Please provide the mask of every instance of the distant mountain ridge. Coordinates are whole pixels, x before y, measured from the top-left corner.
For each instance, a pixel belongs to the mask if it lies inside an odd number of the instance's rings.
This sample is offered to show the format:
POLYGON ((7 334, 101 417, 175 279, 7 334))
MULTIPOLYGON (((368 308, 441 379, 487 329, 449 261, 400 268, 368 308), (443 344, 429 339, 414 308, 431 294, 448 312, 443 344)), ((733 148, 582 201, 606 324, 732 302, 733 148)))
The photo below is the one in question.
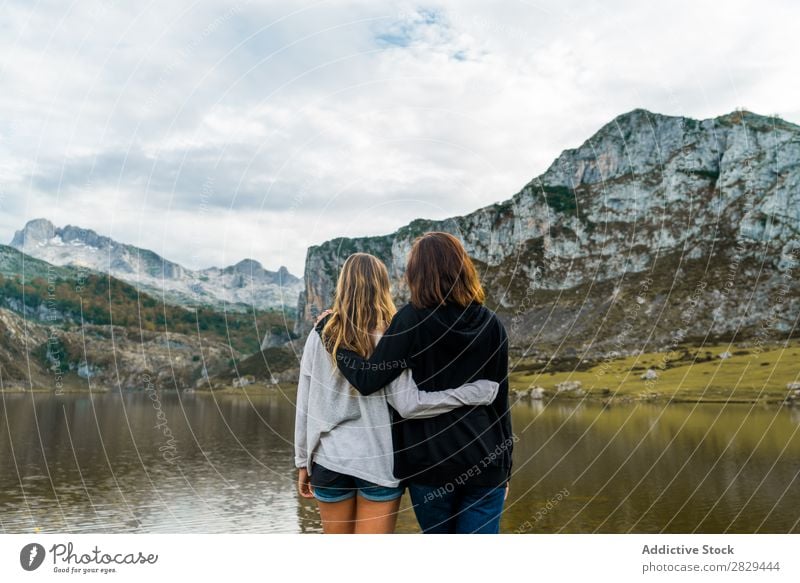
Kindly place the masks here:
POLYGON ((261 361, 260 371, 270 379, 289 368, 293 354, 284 344, 291 340, 291 321, 285 312, 272 310, 223 311, 210 306, 183 306, 167 302, 111 275, 72 266, 57 266, 0 243, 0 390, 57 389, 63 383, 65 390, 104 390, 114 386, 124 390, 141 390, 147 378, 165 388, 209 387, 209 379, 229 383, 236 375, 236 363, 243 361, 249 371, 261 361), (263 343, 267 352, 262 354, 259 349, 263 343))
POLYGON ((251 306, 260 309, 273 309, 296 306, 303 282, 284 267, 275 272, 264 269, 258 261, 245 259, 234 265, 222 268, 214 267, 198 270, 192 270, 164 258, 152 251, 115 241, 92 230, 71 225, 56 227, 48 218, 30 220, 23 228, 15 233, 10 245, 26 254, 58 266, 71 266, 109 274, 157 297, 163 296, 167 301, 180 305, 206 305, 236 310, 251 306))

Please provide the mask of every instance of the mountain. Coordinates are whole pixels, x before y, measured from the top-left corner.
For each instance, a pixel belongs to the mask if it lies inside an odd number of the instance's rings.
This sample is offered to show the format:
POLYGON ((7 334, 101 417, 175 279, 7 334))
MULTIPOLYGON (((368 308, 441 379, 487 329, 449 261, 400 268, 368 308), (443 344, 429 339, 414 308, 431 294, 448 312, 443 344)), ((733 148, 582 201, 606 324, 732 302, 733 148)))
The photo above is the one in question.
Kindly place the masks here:
POLYGON ((24 274, 27 279, 38 277, 46 279, 49 277, 70 277, 77 278, 79 274, 78 270, 68 267, 58 267, 46 262, 20 252, 19 250, 5 245, 0 244, 0 275, 13 276, 24 274))
POLYGON ((296 334, 308 332, 316 312, 330 305, 339 268, 348 255, 356 251, 370 252, 384 259, 394 280, 396 300, 407 299, 403 276, 407 254, 416 236, 431 229, 450 232, 461 238, 478 267, 488 294, 488 303, 506 323, 514 347, 528 351, 546 350, 607 352, 668 346, 710 338, 748 338, 755 341, 777 339, 793 333, 800 307, 799 286, 791 284, 800 255, 800 126, 742 110, 705 121, 657 114, 638 109, 615 118, 577 148, 564 151, 541 176, 535 177, 510 199, 443 221, 417 220, 387 236, 335 239, 308 249, 305 270, 305 288, 299 299, 296 334))
POLYGON ((143 390, 148 381, 158 388, 181 389, 206 386, 209 378, 229 369, 231 358, 239 359, 242 355, 222 339, 214 340, 196 335, 84 323, 80 328, 53 327, 53 323, 29 318, 12 310, 0 308, 0 390, 29 389, 61 391, 86 390, 102 391, 108 389, 143 390))
POLYGON ((207 306, 191 308, 169 304, 109 275, 68 266, 59 267, 29 256, 12 247, 0 245, 0 390, 22 388, 80 390, 88 389, 103 390, 112 387, 127 390, 141 390, 148 376, 156 386, 168 388, 208 387, 210 378, 216 384, 222 379, 229 384, 240 363, 247 372, 259 365, 272 376, 285 371, 297 358, 284 344, 291 339, 291 320, 285 320, 285 312, 252 310, 242 313, 216 310, 207 306), (268 345, 264 352, 258 349, 263 342, 268 345))
POLYGON ((282 267, 276 272, 266 270, 257 260, 245 259, 234 265, 222 268, 213 267, 200 270, 191 270, 164 258, 152 251, 121 243, 90 230, 70 225, 57 228, 48 219, 30 220, 22 230, 16 232, 10 245, 32 256, 58 266, 66 266, 109 274, 157 297, 163 297, 168 302, 187 306, 207 305, 241 311, 251 306, 261 310, 295 305, 302 287, 302 281, 282 267))

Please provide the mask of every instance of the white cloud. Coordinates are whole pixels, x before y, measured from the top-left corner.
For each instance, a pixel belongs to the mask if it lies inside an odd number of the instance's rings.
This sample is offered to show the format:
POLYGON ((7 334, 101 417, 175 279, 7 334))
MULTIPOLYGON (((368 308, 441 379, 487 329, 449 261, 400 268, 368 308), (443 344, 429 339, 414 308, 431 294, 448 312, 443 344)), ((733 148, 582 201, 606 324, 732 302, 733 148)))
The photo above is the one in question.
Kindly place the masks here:
POLYGON ((448 0, 405 4, 366 1, 322 2, 178 2, 146 7, 98 2, 75 5, 11 3, 0 27, 0 137, 0 240, 8 241, 27 219, 45 215, 58 224, 75 223, 154 250, 193 267, 235 262, 248 255, 273 268, 285 263, 295 273, 301 270, 306 247, 336 236, 387 233, 417 217, 443 218, 507 198, 546 167, 564 148, 577 146, 613 116, 640 106, 664 113, 711 117, 741 106, 800 122, 793 44, 799 7, 791 2, 773 3, 768 10, 756 2, 670 4, 448 0))

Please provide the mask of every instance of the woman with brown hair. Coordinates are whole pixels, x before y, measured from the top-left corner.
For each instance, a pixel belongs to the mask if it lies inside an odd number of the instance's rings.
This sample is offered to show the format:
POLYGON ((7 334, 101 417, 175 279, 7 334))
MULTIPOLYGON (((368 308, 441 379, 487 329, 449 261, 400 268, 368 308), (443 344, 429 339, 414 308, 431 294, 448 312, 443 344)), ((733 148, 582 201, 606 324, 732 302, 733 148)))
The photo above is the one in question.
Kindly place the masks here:
POLYGON ((428 419, 403 419, 393 411, 394 476, 408 486, 418 521, 425 533, 499 533, 499 524, 511 471, 511 455, 515 439, 512 432, 508 399, 508 341, 504 327, 495 314, 483 305, 485 296, 474 265, 458 239, 448 233, 430 232, 415 240, 407 264, 406 275, 411 301, 397 313, 370 357, 366 358, 341 346, 335 353, 339 370, 362 395, 370 395, 398 377, 404 369, 396 363, 410 367, 414 382, 424 391, 436 392, 441 387, 456 386, 479 379, 489 379, 500 384, 497 397, 489 406, 465 407, 428 419))
POLYGON ((391 439, 389 404, 395 415, 406 418, 426 418, 450 411, 493 402, 500 383, 483 380, 458 384, 459 388, 433 392, 419 392, 404 362, 390 363, 398 373, 385 388, 366 397, 360 396, 338 372, 333 355, 345 349, 351 354, 368 357, 396 311, 390 291, 390 283, 385 265, 373 255, 357 253, 347 259, 341 270, 331 314, 318 322, 305 344, 298 387, 295 432, 295 465, 299 469, 298 488, 301 497, 317 499, 324 533, 393 533, 403 485, 393 475, 393 449, 391 439))

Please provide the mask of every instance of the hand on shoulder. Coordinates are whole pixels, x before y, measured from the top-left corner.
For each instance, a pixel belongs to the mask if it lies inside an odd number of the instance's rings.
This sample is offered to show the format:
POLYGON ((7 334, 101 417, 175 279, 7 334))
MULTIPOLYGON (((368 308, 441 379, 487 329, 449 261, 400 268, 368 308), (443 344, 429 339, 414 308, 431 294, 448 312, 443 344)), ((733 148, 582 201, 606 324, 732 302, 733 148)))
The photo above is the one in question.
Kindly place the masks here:
POLYGON ((319 314, 314 324, 315 328, 324 318, 333 313, 333 309, 327 309, 320 314, 319 314))

